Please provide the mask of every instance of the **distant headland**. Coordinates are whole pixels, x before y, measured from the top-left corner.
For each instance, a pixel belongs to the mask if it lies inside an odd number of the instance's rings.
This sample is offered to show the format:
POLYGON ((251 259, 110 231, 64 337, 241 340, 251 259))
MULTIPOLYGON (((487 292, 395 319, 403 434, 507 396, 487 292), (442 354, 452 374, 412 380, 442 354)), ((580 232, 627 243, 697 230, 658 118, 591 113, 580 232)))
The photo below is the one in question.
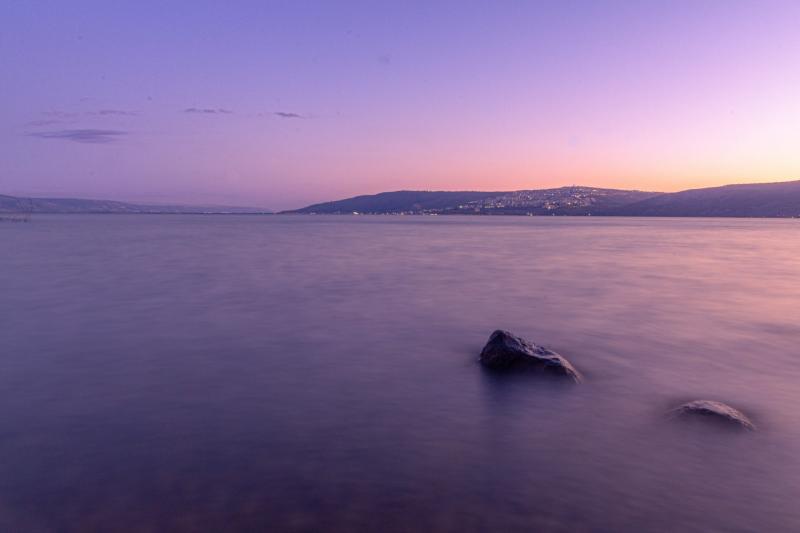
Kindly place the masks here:
POLYGON ((731 185, 666 193, 573 186, 550 189, 522 190, 506 192, 452 191, 406 191, 388 192, 311 205, 301 209, 281 212, 285 214, 375 214, 414 215, 419 214, 440 215, 617 216, 653 217, 752 217, 793 218, 800 217, 800 181, 789 182, 731 185))
POLYGON ((0 195, 0 215, 7 214, 161 214, 270 214, 270 210, 248 207, 209 206, 138 204, 117 201, 67 198, 34 198, 0 195))

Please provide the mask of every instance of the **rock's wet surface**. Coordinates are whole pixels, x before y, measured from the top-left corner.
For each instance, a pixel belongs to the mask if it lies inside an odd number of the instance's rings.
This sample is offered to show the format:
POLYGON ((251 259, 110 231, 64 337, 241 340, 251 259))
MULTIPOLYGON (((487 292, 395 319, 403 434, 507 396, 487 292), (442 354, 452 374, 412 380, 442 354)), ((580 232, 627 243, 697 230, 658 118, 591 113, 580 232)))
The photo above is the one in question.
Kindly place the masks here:
POLYGON ((576 383, 582 381, 582 376, 567 359, 552 350, 535 344, 523 338, 504 330, 496 330, 491 335, 480 355, 480 360, 483 365, 493 370, 504 371, 538 371, 552 376, 566 378, 576 383))
POLYGON ((724 403, 710 400, 696 400, 685 403, 670 412, 671 416, 679 418, 699 418, 704 417, 711 421, 715 421, 720 422, 749 431, 753 431, 757 428, 750 419, 742 412, 724 403))

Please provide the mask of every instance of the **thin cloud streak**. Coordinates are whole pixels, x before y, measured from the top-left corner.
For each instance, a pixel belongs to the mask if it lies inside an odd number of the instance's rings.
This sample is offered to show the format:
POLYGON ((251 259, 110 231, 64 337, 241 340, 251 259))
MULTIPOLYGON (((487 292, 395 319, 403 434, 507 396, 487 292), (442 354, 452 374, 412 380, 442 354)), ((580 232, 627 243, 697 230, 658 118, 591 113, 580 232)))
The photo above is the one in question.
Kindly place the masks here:
POLYGON ((55 117, 63 119, 68 119, 77 117, 81 115, 81 113, 75 112, 69 112, 57 110, 52 110, 48 111, 45 111, 41 113, 46 116, 55 117))
POLYGON ((191 107, 183 110, 184 113, 205 114, 231 114, 234 112, 228 109, 218 108, 197 108, 191 107))
POLYGON ((89 114, 94 114, 104 116, 116 115, 117 116, 136 116, 139 114, 131 111, 112 109, 102 109, 95 112, 86 113, 89 114))
MULTIPOLYGON (((42 115, 49 117, 53 120, 70 120, 77 119, 81 117, 112 116, 139 116, 138 112, 119 109, 99 109, 101 110, 81 111, 78 112, 72 111, 53 110, 41 112, 42 115)), ((43 120, 41 121, 35 121, 31 123, 38 122, 44 122, 43 120)))
POLYGON ((27 123, 26 125, 29 126, 39 127, 53 125, 58 124, 62 124, 70 122, 70 121, 58 119, 43 119, 39 120, 35 120, 27 123))
POLYGON ((28 136, 46 139, 52 139, 70 141, 79 143, 94 144, 105 144, 117 141, 120 137, 128 134, 128 132, 116 130, 92 129, 66 129, 62 130, 58 130, 28 133, 28 136))
POLYGON ((272 114, 281 118, 290 119, 299 119, 306 118, 306 117, 300 114, 292 112, 278 111, 276 111, 272 114))

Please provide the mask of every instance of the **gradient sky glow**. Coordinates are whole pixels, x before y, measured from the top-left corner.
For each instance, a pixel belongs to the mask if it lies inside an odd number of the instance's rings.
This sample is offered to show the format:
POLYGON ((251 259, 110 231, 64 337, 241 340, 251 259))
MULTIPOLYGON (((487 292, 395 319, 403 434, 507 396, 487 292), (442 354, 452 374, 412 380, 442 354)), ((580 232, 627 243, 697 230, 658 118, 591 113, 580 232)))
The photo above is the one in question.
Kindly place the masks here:
POLYGON ((278 209, 360 194, 399 189, 464 189, 505 190, 578 184, 668 191, 727 183, 800 179, 800 1, 517 1, 455 2, 155 1, 117 2, 7 0, 0 4, 0 194, 55 195, 142 201, 252 205, 278 209))

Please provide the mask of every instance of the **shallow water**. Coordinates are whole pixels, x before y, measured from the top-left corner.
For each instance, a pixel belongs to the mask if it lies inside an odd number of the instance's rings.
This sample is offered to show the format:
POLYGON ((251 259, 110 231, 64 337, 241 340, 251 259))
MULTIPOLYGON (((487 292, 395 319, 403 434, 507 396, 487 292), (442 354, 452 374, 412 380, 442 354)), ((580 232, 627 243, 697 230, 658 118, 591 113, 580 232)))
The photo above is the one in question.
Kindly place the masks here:
POLYGON ((87 216, 39 216, 27 223, 0 225, 0 531, 570 531, 791 532, 800 530, 800 310, 800 220, 449 217, 87 216), (477 365, 477 354, 493 329, 503 327, 566 355, 586 376, 582 385, 564 387, 533 376, 494 376, 477 365), (750 415, 760 430, 754 433, 732 432, 711 424, 681 424, 664 420, 668 408, 696 397, 726 401, 750 415))

